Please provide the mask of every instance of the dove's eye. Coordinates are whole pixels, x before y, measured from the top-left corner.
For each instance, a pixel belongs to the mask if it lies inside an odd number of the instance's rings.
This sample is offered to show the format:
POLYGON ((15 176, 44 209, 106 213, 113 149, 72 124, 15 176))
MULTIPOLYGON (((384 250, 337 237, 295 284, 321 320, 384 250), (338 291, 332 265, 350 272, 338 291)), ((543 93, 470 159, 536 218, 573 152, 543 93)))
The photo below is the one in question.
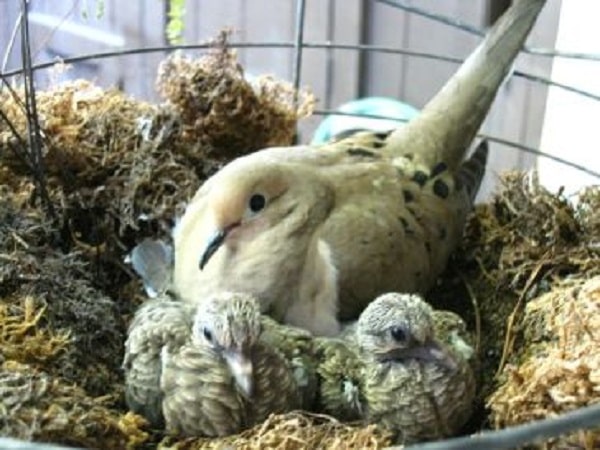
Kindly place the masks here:
POLYGON ((210 343, 212 343, 213 337, 212 333, 211 332, 208 328, 203 328, 203 334, 206 340, 210 343))
POLYGON ((265 208, 266 202, 266 198, 261 194, 254 194, 250 197, 248 205, 251 212, 256 213, 260 211, 265 208))
POLYGON ((407 334, 405 330, 401 327, 397 326, 393 326, 390 331, 392 338, 396 341, 401 342, 405 342, 407 339, 407 334))

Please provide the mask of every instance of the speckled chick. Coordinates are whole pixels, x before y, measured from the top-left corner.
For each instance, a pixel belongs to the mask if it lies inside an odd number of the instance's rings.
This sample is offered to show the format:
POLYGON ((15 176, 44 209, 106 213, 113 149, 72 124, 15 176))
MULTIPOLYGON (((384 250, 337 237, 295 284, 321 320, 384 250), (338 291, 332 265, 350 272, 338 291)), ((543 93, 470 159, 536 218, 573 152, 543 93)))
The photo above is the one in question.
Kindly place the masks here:
POLYGON ((496 95, 537 16, 545 0, 516 0, 490 30, 483 41, 436 96, 409 123, 387 133, 365 132, 321 145, 265 149, 232 161, 203 184, 188 205, 174 232, 175 254, 174 287, 187 302, 221 290, 253 293, 259 299, 262 311, 279 321, 308 329, 316 335, 332 336, 340 332, 339 320, 355 319, 372 299, 386 292, 425 292, 433 285, 462 236, 465 221, 485 171, 487 148, 484 142, 466 162, 465 157, 496 95))
POLYGON ((260 312, 257 301, 251 295, 232 293, 219 293, 208 298, 198 305, 193 322, 191 340, 174 353, 167 348, 163 349, 160 385, 163 395, 162 407, 167 429, 171 433, 192 436, 221 436, 233 434, 264 420, 272 413, 280 413, 301 407, 302 399, 292 371, 281 353, 260 339, 262 329, 260 312))
POLYGON ((470 416, 476 387, 474 376, 470 363, 472 351, 466 336, 461 335, 460 318, 452 313, 443 312, 436 328, 436 312, 418 295, 390 293, 381 296, 371 303, 360 316, 356 330, 356 338, 361 356, 366 366, 362 375, 362 392, 364 396, 365 417, 368 421, 380 423, 395 433, 397 443, 403 444, 436 439, 455 434, 466 422, 470 416), (438 330, 447 335, 437 335, 438 330))

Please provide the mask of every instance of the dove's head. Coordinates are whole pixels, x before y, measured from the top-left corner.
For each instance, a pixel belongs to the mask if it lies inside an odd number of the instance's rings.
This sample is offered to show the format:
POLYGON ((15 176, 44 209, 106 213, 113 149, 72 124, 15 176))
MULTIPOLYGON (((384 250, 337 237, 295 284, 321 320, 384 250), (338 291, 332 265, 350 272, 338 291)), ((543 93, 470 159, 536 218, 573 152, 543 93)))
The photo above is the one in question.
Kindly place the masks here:
POLYGON ((178 265, 186 274, 193 262, 196 270, 201 270, 211 263, 214 256, 223 246, 235 252, 258 238, 265 239, 265 245, 292 236, 299 237, 311 235, 310 230, 322 222, 333 206, 333 192, 315 172, 296 164, 281 162, 275 159, 254 154, 231 162, 205 183, 190 203, 174 234, 176 246, 176 277, 182 275, 178 265))
POLYGON ((253 389, 253 371, 252 354, 261 332, 261 327, 259 307, 255 298, 251 295, 238 293, 223 292, 215 294, 201 302, 197 308, 192 330, 192 336, 195 343, 202 346, 210 348, 225 360, 237 385, 246 396, 251 397, 253 389))
POLYGON ((402 361, 414 359, 437 363, 450 368, 455 368, 456 364, 446 351, 435 339, 433 316, 433 309, 419 296, 415 294, 388 293, 380 296, 368 305, 359 318, 356 331, 357 340, 362 353, 379 361, 402 361))

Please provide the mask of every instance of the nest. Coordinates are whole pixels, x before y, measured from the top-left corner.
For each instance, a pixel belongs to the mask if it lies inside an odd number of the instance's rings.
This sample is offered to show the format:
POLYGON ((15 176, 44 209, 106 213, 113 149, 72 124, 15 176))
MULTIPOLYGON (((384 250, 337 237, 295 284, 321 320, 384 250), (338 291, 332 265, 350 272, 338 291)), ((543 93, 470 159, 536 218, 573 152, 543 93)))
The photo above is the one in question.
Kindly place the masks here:
POLYGON ((271 415, 265 422, 237 435, 222 438, 212 439, 192 438, 178 441, 172 438, 166 438, 157 447, 162 450, 191 450, 233 448, 241 450, 258 450, 266 448, 273 449, 297 450, 315 448, 374 449, 381 449, 391 444, 391 434, 385 430, 375 425, 361 426, 344 424, 331 417, 327 416, 293 412, 281 415, 271 415))
POLYGON ((29 365, 22 365, 14 361, 6 361, 0 368, 0 414, 2 426, 2 434, 29 440, 60 443, 89 448, 134 448, 148 439, 148 434, 139 428, 146 420, 131 413, 118 413, 114 407, 114 398, 110 395, 94 398, 90 397, 80 388, 42 371, 33 370, 29 365))
MULTIPOLYGON (((266 146, 291 144, 297 120, 310 112, 312 97, 270 77, 249 82, 221 36, 215 48, 198 60, 175 54, 162 63, 156 85, 166 101, 157 105, 134 100, 115 90, 104 90, 86 81, 71 82, 36 94, 43 136, 43 154, 48 194, 56 212, 54 218, 41 210, 39 189, 30 179, 30 166, 19 149, 26 136, 27 119, 21 110, 22 94, 0 93, 2 108, 14 129, 0 121, 0 396, 0 434, 14 437, 99 448, 127 448, 154 447, 181 449, 233 447, 246 448, 309 448, 314 447, 379 448, 390 443, 388 434, 375 425, 344 424, 330 417, 296 413, 270 417, 265 423, 227 439, 175 439, 148 428, 144 419, 128 412, 123 400, 123 379, 120 367, 127 326, 134 310, 143 299, 141 284, 122 260, 135 244, 147 236, 165 237, 179 212, 204 179, 231 158, 266 146)), ((476 334, 480 359, 480 408, 468 431, 476 431, 487 425, 502 427, 558 413, 596 400, 598 395, 598 359, 591 353, 598 334, 598 285, 583 282, 600 274, 598 237, 600 233, 600 190, 592 187, 580 193, 577 206, 561 195, 548 193, 531 177, 516 173, 503 178, 503 187, 492 202, 477 207, 467 226, 464 242, 428 299, 465 317, 476 334), (489 398, 490 417, 484 407, 484 399, 489 398)))

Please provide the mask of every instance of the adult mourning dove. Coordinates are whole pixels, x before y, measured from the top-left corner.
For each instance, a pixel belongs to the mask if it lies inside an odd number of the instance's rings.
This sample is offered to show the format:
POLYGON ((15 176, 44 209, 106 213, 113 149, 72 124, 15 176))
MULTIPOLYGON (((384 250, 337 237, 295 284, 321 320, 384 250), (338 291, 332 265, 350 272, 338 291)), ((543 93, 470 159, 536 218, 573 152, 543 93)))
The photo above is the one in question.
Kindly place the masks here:
POLYGON ((461 237, 465 220, 484 172, 487 148, 484 143, 466 163, 462 161, 504 78, 543 5, 545 0, 516 0, 505 14, 497 21, 481 44, 416 118, 390 133, 360 133, 325 145, 270 148, 234 160, 205 182, 192 199, 174 232, 175 254, 174 287, 185 301, 193 301, 212 292, 227 290, 253 293, 260 301, 262 310, 278 320, 308 329, 318 335, 333 335, 339 331, 339 320, 355 319, 372 299, 386 291, 425 292, 432 286, 461 237))
POLYGON ((126 401, 132 410, 143 415, 155 426, 165 425, 170 432, 194 436, 221 436, 231 434, 264 420, 270 414, 301 408, 305 397, 310 398, 307 390, 309 381, 314 393, 317 374, 305 373, 297 374, 294 362, 286 360, 286 353, 299 357, 298 352, 305 350, 301 341, 311 334, 302 330, 286 332, 282 325, 268 323, 263 337, 263 320, 272 320, 261 316, 257 301, 248 294, 220 292, 197 304, 187 303, 162 297, 148 301, 138 310, 131 324, 125 347, 124 367, 125 371, 126 401))
POLYGON ((435 439, 454 434, 465 424, 471 415, 476 385, 471 365, 472 350, 461 319, 455 313, 434 311, 419 295, 390 293, 380 296, 366 308, 359 318, 355 336, 364 365, 361 388, 363 396, 364 419, 383 425, 395 433, 397 442, 402 444, 435 439))

